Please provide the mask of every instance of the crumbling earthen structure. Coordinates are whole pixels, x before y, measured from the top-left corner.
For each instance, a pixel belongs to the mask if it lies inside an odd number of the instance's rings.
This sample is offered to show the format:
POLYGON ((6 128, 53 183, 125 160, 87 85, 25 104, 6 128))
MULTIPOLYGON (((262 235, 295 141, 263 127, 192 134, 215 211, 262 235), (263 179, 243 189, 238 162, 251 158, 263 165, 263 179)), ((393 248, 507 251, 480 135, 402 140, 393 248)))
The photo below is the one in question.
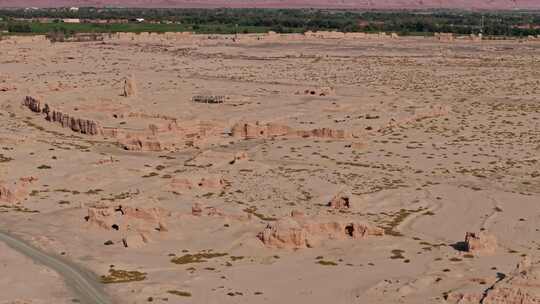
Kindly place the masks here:
POLYGON ((132 75, 130 76, 125 78, 124 83, 123 90, 123 94, 121 94, 125 97, 131 97, 137 95, 137 88, 134 76, 132 75))
POLYGON ((28 196, 29 192, 29 188, 32 183, 38 179, 31 177, 23 177, 14 182, 8 183, 10 182, 4 182, 0 181, 0 202, 10 205, 16 204, 21 202, 28 196))
POLYGON ((304 138, 309 137, 336 139, 344 139, 352 136, 344 130, 338 130, 327 128, 321 128, 309 130, 295 130, 287 126, 273 123, 262 124, 258 122, 253 123, 239 122, 233 126, 231 134, 234 137, 245 139, 270 138, 283 136, 288 137, 304 138))
POLYGON ((93 120, 84 119, 75 117, 60 110, 53 108, 47 104, 42 102, 40 99, 29 96, 26 96, 23 105, 27 107, 34 112, 39 113, 45 114, 45 119, 51 122, 59 123, 63 128, 68 128, 75 132, 90 135, 96 135, 101 134, 101 127, 99 123, 93 120))
POLYGON ((481 231, 482 232, 476 233, 467 232, 465 238, 465 251, 475 255, 487 255, 495 253, 497 246, 497 242, 496 237, 485 232, 481 231))
POLYGON ((344 192, 341 191, 335 195, 330 201, 327 205, 330 207, 334 209, 347 209, 351 208, 351 204, 352 204, 350 195, 344 192))
POLYGON ((384 235, 384 229, 376 227, 369 224, 355 222, 342 219, 309 218, 300 212, 293 212, 290 217, 286 217, 272 223, 269 223, 265 229, 258 234, 258 238, 268 247, 285 248, 307 248, 316 247, 321 241, 335 239, 362 239, 371 236, 380 236, 384 235))

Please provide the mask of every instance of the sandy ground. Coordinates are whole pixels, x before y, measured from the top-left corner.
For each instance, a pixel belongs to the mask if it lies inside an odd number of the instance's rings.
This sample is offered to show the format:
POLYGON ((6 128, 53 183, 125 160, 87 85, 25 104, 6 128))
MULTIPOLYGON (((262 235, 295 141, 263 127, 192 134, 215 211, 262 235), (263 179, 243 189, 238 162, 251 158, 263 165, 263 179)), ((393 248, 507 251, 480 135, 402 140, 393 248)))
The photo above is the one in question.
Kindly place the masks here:
MULTIPOLYGON (((536 261, 538 250, 540 171, 540 43, 511 41, 443 43, 421 38, 382 40, 237 41, 199 37, 166 43, 117 41, 90 43, 41 44, 0 42, 0 174, 4 189, 0 211, 0 227, 8 227, 44 250, 60 254, 106 278, 128 281, 107 284, 107 290, 117 303, 450 303, 455 292, 482 293, 503 274, 509 274, 525 255, 536 261), (467 231, 492 234, 498 241, 492 253, 458 251, 467 231), (71 116, 63 124, 21 105, 26 96, 32 96, 56 111, 71 116), (70 118, 90 120, 100 126, 96 135, 82 134, 70 118), (383 230, 385 235, 353 235, 352 222, 383 230), (197 95, 225 96, 222 104, 203 104, 191 101, 197 95), (334 208, 327 204, 339 193, 346 193, 348 205, 334 208), (130 76, 137 94, 124 98, 124 78, 130 76), (306 215, 289 217, 295 209, 306 215)), ((25 276, 36 273, 30 266, 9 268, 0 284, 0 301, 20 299, 16 286, 26 283, 25 276)), ((43 298, 58 297, 61 293, 42 286, 32 290, 43 298)))
POLYGON ((57 274, 42 266, 34 263, 29 259, 3 244, 0 244, 0 268, 3 274, 0 280, 0 290, 2 290, 0 297, 0 303, 5 304, 40 303, 71 303, 71 297, 62 280, 57 274))

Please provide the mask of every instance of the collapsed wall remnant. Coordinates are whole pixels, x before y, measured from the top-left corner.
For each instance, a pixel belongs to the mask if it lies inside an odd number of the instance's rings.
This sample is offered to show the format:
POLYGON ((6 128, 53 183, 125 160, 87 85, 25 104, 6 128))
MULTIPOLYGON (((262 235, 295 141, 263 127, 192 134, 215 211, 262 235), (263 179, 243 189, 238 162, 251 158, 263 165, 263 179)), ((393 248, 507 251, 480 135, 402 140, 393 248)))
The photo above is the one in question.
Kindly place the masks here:
POLYGON ((163 147, 161 143, 157 138, 153 137, 144 137, 128 135, 124 138, 119 139, 120 146, 126 150, 135 151, 148 151, 157 152, 162 151, 164 147, 163 147))
POLYGON ((26 96, 22 104, 34 112, 45 114, 45 119, 51 122, 59 123, 63 128, 68 128, 75 132, 91 135, 96 135, 101 134, 101 127, 99 123, 93 120, 91 120, 74 117, 59 110, 55 109, 51 107, 40 99, 29 96, 26 96))
POLYGON ((92 225, 108 230, 112 229, 114 223, 113 217, 115 210, 111 207, 105 207, 98 206, 94 207, 88 208, 87 213, 85 220, 92 225))
POLYGON ((234 152, 222 152, 211 150, 207 150, 202 152, 190 159, 184 162, 184 166, 189 166, 205 168, 212 167, 214 168, 228 165, 232 165, 242 161, 248 159, 248 155, 246 151, 234 152))
MULTIPOLYGON (((42 99, 30 96, 26 96, 23 101, 23 105, 32 111, 36 113, 44 114, 44 118, 48 121, 58 123, 64 128, 68 128, 75 132, 90 135, 101 135, 105 137, 117 139, 119 146, 127 150, 138 151, 155 151, 174 150, 179 146, 184 144, 193 146, 195 142, 203 142, 212 137, 222 137, 224 127, 215 122, 195 121, 186 122, 180 125, 175 118, 163 115, 155 115, 140 113, 130 113, 126 115, 129 117, 138 117, 160 121, 149 123, 147 127, 143 129, 134 129, 115 127, 107 127, 94 120, 75 117, 42 101, 42 99)), ((125 116, 115 114, 116 118, 125 116)))
POLYGON ((130 232, 125 235, 122 239, 123 246, 126 248, 139 248, 150 242, 150 238, 148 233, 137 231, 133 232, 130 232))
POLYGON ((321 128, 309 130, 295 130, 287 126, 271 123, 262 124, 258 122, 253 123, 239 122, 234 125, 231 130, 231 135, 234 137, 246 139, 268 138, 284 136, 287 137, 315 137, 319 138, 342 139, 352 136, 344 130, 339 130, 327 128, 321 128))
POLYGON ((290 128, 286 126, 270 123, 262 125, 258 122, 254 123, 243 123, 241 122, 234 125, 231 130, 232 137, 240 137, 245 139, 266 138, 268 137, 283 136, 290 132, 290 128))
POLYGON ((165 225, 165 219, 171 216, 171 213, 161 208, 147 208, 115 206, 96 205, 88 208, 85 220, 91 226, 107 230, 115 230, 125 232, 135 229, 141 231, 166 231, 159 228, 166 226, 165 225))
POLYGON ((269 223, 264 230, 256 236, 268 247, 285 248, 309 248, 316 247, 322 240, 337 239, 362 239, 371 236, 380 236, 384 235, 384 229, 364 223, 353 222, 343 219, 308 218, 302 213, 293 211, 289 217, 285 217, 273 223, 269 223))
POLYGON ((203 176, 194 176, 176 177, 171 180, 169 187, 173 190, 185 190, 208 189, 220 189, 225 186, 225 182, 221 175, 215 174, 210 174, 203 176))
POLYGON ((312 88, 308 88, 301 92, 302 91, 297 91, 296 94, 297 95, 301 94, 313 96, 322 96, 320 97, 326 96, 333 95, 335 92, 334 88, 330 87, 314 87, 312 88))
POLYGON ((455 35, 452 33, 441 33, 437 32, 433 34, 436 40, 446 42, 451 42, 455 40, 455 35))
POLYGON ((23 106, 24 105, 32 111, 34 112, 41 113, 42 111, 42 102, 40 98, 35 98, 30 96, 26 96, 23 102, 23 106))
POLYGON ((356 32, 350 32, 328 31, 318 31, 314 32, 312 31, 308 31, 304 33, 304 37, 310 39, 308 38, 325 39, 364 39, 368 38, 369 39, 396 39, 400 37, 395 33, 388 34, 385 32, 372 33, 356 32))
POLYGON ((10 183, 0 181, 0 202, 10 204, 15 204, 19 203, 26 198, 29 194, 29 187, 33 182, 37 180, 35 177, 23 177, 18 180, 14 182, 10 183))
POLYGON ((291 135, 293 136, 304 137, 304 138, 309 137, 323 138, 336 139, 343 139, 347 138, 351 136, 349 133, 344 130, 340 129, 320 128, 316 129, 314 129, 306 131, 301 130, 293 132, 291 135))
POLYGON ((192 215, 195 216, 201 216, 202 214, 202 205, 199 203, 195 203, 192 207, 192 215))
POLYGON ((470 40, 475 42, 479 42, 483 40, 483 36, 480 32, 480 34, 476 34, 472 33, 469 36, 469 38, 470 40))
POLYGON ((12 189, 8 188, 6 185, 0 184, 0 202, 8 203, 11 204, 16 203, 17 199, 17 197, 12 189))
MULTIPOLYGON (((34 112, 45 114, 45 119, 51 122, 55 122, 78 133, 92 135, 100 135, 117 139, 119 146, 127 150, 136 151, 148 151, 155 152, 168 150, 169 151, 176 150, 183 146, 192 146, 196 144, 203 143, 212 138, 217 139, 224 137, 223 126, 215 122, 203 122, 199 121, 187 122, 180 125, 175 118, 162 115, 153 115, 141 113, 131 113, 126 115, 130 117, 137 117, 162 120, 158 122, 152 122, 145 128, 140 130, 114 127, 103 127, 98 121, 76 117, 61 110, 54 108, 40 99, 27 95, 22 104, 34 112)), ((229 136, 245 139, 270 138, 282 136, 294 138, 310 138, 308 137, 335 139, 345 139, 353 136, 348 132, 341 129, 320 128, 309 130, 295 130, 288 126, 275 123, 268 123, 262 124, 258 122, 253 123, 247 122, 238 122, 230 129, 229 136)), ((245 154, 231 159, 231 163, 245 158, 245 154)), ((124 117, 124 115, 118 115, 114 117, 124 117)))
POLYGON ((7 42, 5 43, 20 44, 32 44, 45 43, 49 43, 49 41, 46 36, 47 35, 24 35, 26 36, 18 35, 12 35, 6 36, 0 35, 0 41, 7 42))
POLYGON ((413 110, 413 114, 408 114, 404 117, 392 117, 388 124, 381 126, 376 132, 383 133, 392 132, 394 128, 399 127, 403 127, 407 125, 413 124, 422 120, 427 119, 440 117, 448 115, 451 111, 449 107, 444 105, 439 104, 431 105, 430 106, 420 107, 413 110))
POLYGON ((339 192, 327 203, 327 207, 328 206, 335 209, 347 209, 351 208, 351 196, 348 194, 343 192, 339 192))
POLYGON ((57 110, 50 110, 47 106, 43 112, 47 114, 46 119, 52 122, 58 123, 64 128, 68 128, 75 132, 91 135, 96 135, 100 134, 100 127, 98 123, 92 120, 84 119, 73 117, 68 114, 63 113, 57 110))
POLYGON ((472 254, 479 255, 483 255, 494 254, 497 248, 497 241, 495 236, 489 234, 483 231, 477 233, 467 232, 465 238, 465 251, 466 251, 472 254))
POLYGON ((224 102, 225 100, 225 96, 217 95, 197 95, 192 97, 192 102, 200 103, 213 104, 220 104, 224 102))
POLYGON ((220 218, 226 221, 240 221, 242 222, 249 221, 253 218, 251 213, 246 214, 244 213, 238 214, 232 213, 228 213, 216 207, 204 205, 198 202, 194 204, 193 203, 191 211, 190 216, 198 218, 207 217, 211 217, 220 218))
POLYGON ((195 34, 191 32, 182 32, 174 33, 170 32, 162 33, 151 33, 147 32, 135 33, 129 33, 121 32, 102 36, 107 41, 118 41, 167 43, 174 41, 197 41, 201 43, 206 41, 223 40, 228 40, 234 42, 279 41, 277 40, 300 41, 312 39, 344 39, 348 40, 359 39, 396 39, 400 37, 395 33, 378 32, 376 33, 352 32, 326 31, 308 31, 302 34, 298 33, 280 34, 270 31, 266 33, 230 35, 215 35, 195 34))
POLYGON ((17 90, 17 87, 13 85, 1 84, 0 85, 0 92, 7 92, 17 90))
POLYGON ((130 76, 125 78, 124 81, 123 94, 121 94, 125 97, 129 97, 137 95, 137 88, 135 80, 134 75, 130 75, 130 76))
POLYGON ((192 207, 192 215, 195 216, 226 216, 226 214, 222 211, 214 207, 207 206, 203 206, 203 205, 199 203, 195 203, 192 207))

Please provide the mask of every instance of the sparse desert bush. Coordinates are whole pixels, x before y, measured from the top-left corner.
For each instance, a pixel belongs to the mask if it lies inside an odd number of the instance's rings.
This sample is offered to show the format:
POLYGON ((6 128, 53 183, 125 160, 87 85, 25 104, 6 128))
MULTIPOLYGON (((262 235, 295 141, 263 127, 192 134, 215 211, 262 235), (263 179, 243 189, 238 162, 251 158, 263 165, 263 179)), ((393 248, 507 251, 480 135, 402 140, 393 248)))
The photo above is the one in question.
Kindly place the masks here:
POLYGON ((118 270, 114 269, 109 269, 109 275, 101 275, 101 282, 105 284, 116 283, 122 283, 138 281, 142 281, 146 279, 146 273, 135 271, 118 270))
POLYGON ((336 262, 324 260, 320 260, 315 263, 325 266, 337 266, 338 264, 336 262))
POLYGON ((168 290, 167 293, 179 296, 186 297, 190 297, 193 295, 189 292, 185 291, 172 290, 168 290))
POLYGON ((182 256, 171 259, 171 262, 177 264, 201 263, 213 258, 222 257, 228 255, 227 253, 199 253, 195 254, 186 254, 182 256))

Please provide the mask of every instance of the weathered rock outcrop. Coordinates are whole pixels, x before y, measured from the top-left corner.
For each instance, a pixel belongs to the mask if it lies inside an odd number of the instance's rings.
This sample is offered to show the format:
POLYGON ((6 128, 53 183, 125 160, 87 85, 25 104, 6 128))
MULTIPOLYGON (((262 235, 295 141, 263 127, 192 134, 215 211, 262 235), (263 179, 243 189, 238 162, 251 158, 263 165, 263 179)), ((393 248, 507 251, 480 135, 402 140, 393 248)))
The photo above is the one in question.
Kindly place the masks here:
POLYGON ((465 304, 536 304, 540 303, 540 265, 537 263, 533 264, 529 258, 525 257, 509 275, 503 276, 499 276, 491 286, 489 286, 482 292, 473 293, 456 291, 447 295, 446 299, 446 303, 465 304))
POLYGON ((479 233, 475 233, 467 232, 465 238, 465 250, 470 253, 476 255, 487 255, 495 253, 497 246, 497 241, 494 235, 490 235, 483 231, 479 233))
POLYGON ((362 239, 371 236, 379 236, 384 235, 384 230, 364 223, 359 223, 337 218, 335 219, 326 219, 308 218, 301 213, 297 212, 293 212, 291 216, 283 218, 273 223, 269 223, 265 229, 256 236, 268 247, 285 248, 309 248, 316 247, 321 241, 331 239, 362 239))

